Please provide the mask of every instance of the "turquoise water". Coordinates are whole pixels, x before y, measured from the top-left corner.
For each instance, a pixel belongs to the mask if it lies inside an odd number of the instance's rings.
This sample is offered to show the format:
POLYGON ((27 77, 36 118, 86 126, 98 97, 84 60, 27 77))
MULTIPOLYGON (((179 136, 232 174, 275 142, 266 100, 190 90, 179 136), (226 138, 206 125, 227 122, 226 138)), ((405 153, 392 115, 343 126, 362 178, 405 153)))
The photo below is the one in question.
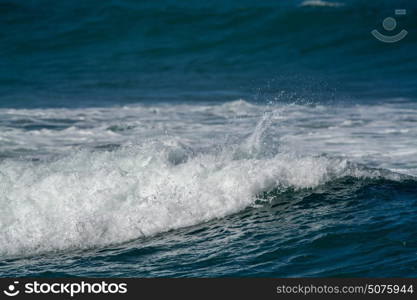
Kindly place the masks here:
POLYGON ((0 247, 0 276, 194 277, 242 276, 259 277, 358 277, 417 277, 417 70, 416 5, 414 1, 297 1, 196 1, 85 1, 81 3, 45 1, 0 1, 0 247), (408 36, 398 43, 386 44, 376 40, 369 32, 374 29, 390 35, 406 28, 408 36), (382 22, 388 16, 397 18, 398 25, 393 33, 383 31, 382 22), (407 8, 406 16, 395 16, 394 9, 407 8))

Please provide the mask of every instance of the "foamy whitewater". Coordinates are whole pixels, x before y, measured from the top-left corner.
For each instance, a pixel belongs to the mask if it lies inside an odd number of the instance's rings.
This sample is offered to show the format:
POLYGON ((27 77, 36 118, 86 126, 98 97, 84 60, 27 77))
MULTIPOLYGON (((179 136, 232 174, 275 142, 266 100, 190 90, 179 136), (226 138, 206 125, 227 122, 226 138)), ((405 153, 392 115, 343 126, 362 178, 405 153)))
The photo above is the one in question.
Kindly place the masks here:
POLYGON ((204 222, 234 214, 267 200, 259 197, 263 193, 273 191, 300 190, 316 187, 343 177, 393 180, 398 181, 414 178, 417 173, 417 110, 415 106, 399 101, 382 106, 355 105, 335 108, 317 105, 257 105, 240 100, 222 104, 164 105, 150 106, 140 105, 121 107, 77 109, 0 109, 0 139, 2 143, 0 169, 0 255, 4 257, 109 246, 204 222))

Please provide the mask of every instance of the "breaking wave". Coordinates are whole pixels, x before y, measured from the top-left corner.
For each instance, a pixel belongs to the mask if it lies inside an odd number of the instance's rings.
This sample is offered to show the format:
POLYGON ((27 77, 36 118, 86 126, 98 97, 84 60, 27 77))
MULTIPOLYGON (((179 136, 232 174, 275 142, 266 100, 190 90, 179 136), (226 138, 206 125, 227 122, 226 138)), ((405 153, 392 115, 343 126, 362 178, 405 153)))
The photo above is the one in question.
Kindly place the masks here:
POLYGON ((25 255, 53 250, 82 249, 125 242, 133 239, 204 222, 238 212, 256 202, 260 194, 270 191, 298 190, 312 188, 344 177, 367 178, 382 178, 390 180, 404 180, 406 176, 384 170, 373 169, 351 163, 343 158, 310 155, 304 156, 286 152, 269 155, 264 155, 260 146, 263 142, 265 127, 269 125, 265 118, 260 121, 253 134, 237 145, 225 145, 215 150, 197 151, 183 143, 180 138, 153 139, 134 146, 125 146, 113 151, 97 151, 83 150, 53 161, 23 161, 8 159, 0 162, 0 233, 1 255, 25 255))

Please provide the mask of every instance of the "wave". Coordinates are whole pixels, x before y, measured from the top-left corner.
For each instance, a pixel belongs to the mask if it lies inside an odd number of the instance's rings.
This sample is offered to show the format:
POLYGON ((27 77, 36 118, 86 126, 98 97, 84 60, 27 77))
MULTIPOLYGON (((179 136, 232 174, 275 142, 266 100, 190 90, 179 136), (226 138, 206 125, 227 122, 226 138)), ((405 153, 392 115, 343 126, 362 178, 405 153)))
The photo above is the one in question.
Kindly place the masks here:
POLYGON ((302 6, 307 6, 328 7, 337 7, 344 6, 345 4, 341 2, 333 2, 318 0, 306 0, 308 1, 304 1, 299 5, 302 6))
POLYGON ((351 163, 347 159, 324 156, 300 156, 286 152, 273 155, 263 155, 259 150, 266 124, 264 119, 252 134, 242 143, 232 146, 225 146, 215 151, 197 151, 184 145, 179 138, 154 139, 135 146, 126 146, 113 151, 80 151, 54 161, 31 162, 7 159, 0 163, 0 240, 2 256, 28 255, 49 251, 81 249, 120 243, 174 229, 197 224, 236 213, 254 204, 263 192, 308 189, 345 177, 383 179, 400 181, 411 178, 388 170, 373 169, 351 163))

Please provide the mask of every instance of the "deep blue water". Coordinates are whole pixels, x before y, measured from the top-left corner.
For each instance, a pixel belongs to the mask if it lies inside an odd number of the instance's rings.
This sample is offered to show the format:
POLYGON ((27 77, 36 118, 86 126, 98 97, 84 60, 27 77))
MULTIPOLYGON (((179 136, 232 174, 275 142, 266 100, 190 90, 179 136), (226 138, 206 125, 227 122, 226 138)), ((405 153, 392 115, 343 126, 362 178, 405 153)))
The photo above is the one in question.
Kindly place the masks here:
POLYGON ((272 95, 281 89, 310 97, 313 92, 319 98, 331 98, 335 92, 348 98, 356 96, 388 96, 401 97, 416 96, 416 27, 415 11, 417 7, 415 1, 377 1, 351 0, 339 7, 299 6, 303 1, 294 0, 253 2, 249 1, 211 1, 207 3, 200 1, 109 1, 85 1, 81 2, 40 0, 42 1, 1 1, 0 69, 1 107, 90 106, 162 100, 168 101, 233 100, 240 97, 254 98, 258 90, 272 95), (370 31, 375 28, 383 32, 382 19, 394 15, 394 8, 408 8, 408 16, 398 17, 398 27, 407 29, 410 33, 401 44, 383 44, 370 37, 370 31))
POLYGON ((240 276, 263 277, 332 276, 417 277, 417 3, 411 0, 253 1, 10 1, 0 0, 0 276, 219 277, 240 276), (401 41, 391 44, 379 42, 370 33, 374 28, 390 36, 405 28, 409 34, 401 41), (383 29, 381 21, 390 16, 397 20, 397 28, 391 33, 383 29), (395 9, 407 9, 407 15, 395 16, 395 9))

